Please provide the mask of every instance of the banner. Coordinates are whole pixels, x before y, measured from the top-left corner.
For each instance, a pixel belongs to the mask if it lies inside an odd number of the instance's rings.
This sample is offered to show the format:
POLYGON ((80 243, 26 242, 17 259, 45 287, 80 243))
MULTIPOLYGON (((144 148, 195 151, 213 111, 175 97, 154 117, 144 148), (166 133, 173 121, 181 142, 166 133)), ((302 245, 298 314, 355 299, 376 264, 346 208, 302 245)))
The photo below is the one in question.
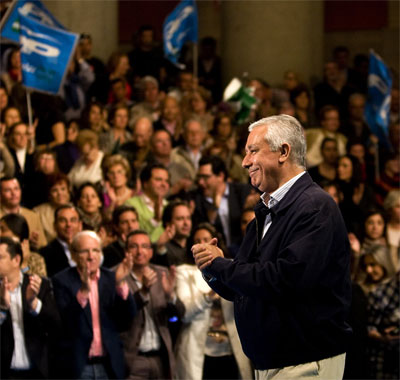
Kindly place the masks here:
POLYGON ((75 48, 79 35, 44 25, 34 20, 24 16, 20 13, 19 17, 20 23, 20 32, 21 56, 23 83, 26 87, 45 92, 57 94, 70 60, 75 48))
POLYGON ((20 26, 19 25, 19 16, 20 12, 24 16, 28 17, 48 26, 60 29, 65 29, 63 25, 59 23, 41 2, 36 0, 21 0, 17 1, 14 1, 9 7, 0 25, 1 34, 2 38, 8 39, 13 41, 19 43, 20 26))
POLYGON ((164 53, 166 58, 176 65, 179 66, 178 60, 181 49, 185 42, 189 41, 196 42, 198 41, 198 20, 196 4, 194 0, 182 0, 177 6, 166 18, 163 25, 163 39, 164 53))
POLYGON ((365 109, 365 117, 372 133, 378 137, 381 144, 387 146, 388 144, 388 139, 389 117, 391 97, 392 79, 390 71, 381 58, 371 49, 369 59, 368 92, 368 96, 365 109))

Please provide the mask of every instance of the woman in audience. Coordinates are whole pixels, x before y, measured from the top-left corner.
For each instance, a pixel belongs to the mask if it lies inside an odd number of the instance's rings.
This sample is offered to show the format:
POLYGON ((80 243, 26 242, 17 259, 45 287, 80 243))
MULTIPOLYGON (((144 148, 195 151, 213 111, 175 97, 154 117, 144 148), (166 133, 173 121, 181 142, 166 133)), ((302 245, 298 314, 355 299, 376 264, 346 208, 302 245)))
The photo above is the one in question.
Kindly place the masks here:
POLYGON ((12 214, 12 213, 3 216, 0 220, 0 235, 17 239, 21 242, 23 253, 23 260, 21 264, 21 270, 29 274, 36 274, 43 277, 47 276, 46 264, 44 258, 39 254, 30 250, 29 239, 29 227, 25 218, 19 214, 12 214))
POLYGON ((84 130, 79 133, 76 143, 80 152, 81 156, 75 163, 68 175, 71 183, 76 189, 83 183, 88 181, 94 183, 102 181, 101 163, 105 154, 99 150, 98 135, 94 132, 90 130, 84 130))
POLYGON ((391 271, 389 257, 389 252, 387 247, 382 245, 372 245, 361 255, 359 263, 359 268, 356 281, 358 282, 364 291, 367 296, 369 292, 373 291, 376 287, 389 279, 391 271))
MULTIPOLYGON (((252 378, 250 362, 243 354, 234 323, 232 303, 221 298, 213 291, 209 287, 202 277, 201 273, 194 264, 192 253, 188 252, 187 263, 177 267, 177 280, 176 287, 177 295, 185 305, 186 310, 181 331, 176 344, 176 355, 177 359, 176 378, 197 380, 206 379, 248 379, 252 378)), ((193 243, 197 244, 210 242, 216 235, 215 227, 207 223, 202 223, 195 228, 192 235, 193 243)))
POLYGON ((301 84, 296 87, 290 91, 290 102, 294 105, 295 109, 295 113, 294 117, 298 119, 303 127, 304 128, 315 127, 317 123, 313 115, 314 115, 311 108, 311 97, 310 92, 308 88, 305 84, 301 84))
MULTIPOLYGON (((109 77, 110 83, 114 79, 121 78, 125 79, 126 91, 126 98, 130 99, 132 95, 132 89, 128 82, 127 75, 130 69, 129 59, 126 53, 118 52, 118 51, 112 53, 110 57, 108 63, 108 67, 109 77)), ((113 99, 111 91, 110 90, 107 104, 113 103, 115 99, 113 99)))
POLYGON ((388 219, 386 231, 386 238, 390 249, 392 261, 396 271, 400 270, 400 260, 399 256, 400 238, 400 190, 391 190, 386 197, 384 201, 383 206, 385 210, 388 214, 388 219))
POLYGON ((80 216, 82 220, 83 225, 83 229, 88 229, 93 230, 97 232, 100 228, 103 222, 102 206, 103 206, 102 198, 101 193, 97 187, 97 186, 90 182, 86 182, 79 187, 76 194, 76 205, 80 208, 81 212, 80 216))
POLYGON ((343 194, 343 200, 341 204, 341 210, 347 227, 349 231, 353 232, 358 236, 360 236, 364 214, 363 210, 369 210, 375 206, 375 198, 372 188, 362 181, 359 159, 349 155, 345 155, 339 158, 337 171, 339 183, 343 194))
POLYGON ((104 153, 108 153, 112 154, 116 152, 121 145, 131 140, 131 133, 127 130, 129 118, 129 111, 127 107, 119 105, 113 108, 110 113, 109 117, 109 121, 111 126, 110 130, 101 134, 99 140, 100 148, 104 153))
POLYGON ((82 129, 89 129, 99 134, 108 131, 110 128, 105 119, 104 118, 104 107, 98 102, 92 102, 83 110, 81 120, 82 118, 82 129))
POLYGON ((54 214, 57 207, 69 203, 71 198, 69 181, 66 175, 60 173, 50 176, 47 180, 47 189, 48 202, 40 204, 33 209, 39 216, 42 225, 45 233, 46 239, 49 243, 57 236, 54 226, 54 214))
POLYGON ((2 112, 1 117, 1 122, 4 123, 5 127, 5 135, 7 135, 7 133, 10 127, 14 124, 22 121, 22 118, 20 110, 16 107, 9 106, 11 107, 8 107, 2 112))
POLYGON ((135 195, 135 191, 128 185, 131 178, 131 171, 129 163, 122 155, 113 155, 112 156, 106 157, 102 164, 103 176, 105 182, 104 203, 106 214, 110 216, 115 208, 125 203, 127 200, 135 195))
POLYGON ((1 74, 1 80, 5 85, 9 94, 11 94, 13 87, 17 84, 22 82, 22 67, 21 62, 20 47, 12 47, 9 52, 6 52, 8 55, 6 70, 1 74))
POLYGON ((199 86, 197 89, 190 92, 183 97, 182 102, 182 106, 184 117, 188 118, 187 117, 192 114, 199 116, 207 128, 207 132, 210 132, 212 130, 214 117, 212 115, 209 111, 211 106, 211 94, 205 89, 199 86))

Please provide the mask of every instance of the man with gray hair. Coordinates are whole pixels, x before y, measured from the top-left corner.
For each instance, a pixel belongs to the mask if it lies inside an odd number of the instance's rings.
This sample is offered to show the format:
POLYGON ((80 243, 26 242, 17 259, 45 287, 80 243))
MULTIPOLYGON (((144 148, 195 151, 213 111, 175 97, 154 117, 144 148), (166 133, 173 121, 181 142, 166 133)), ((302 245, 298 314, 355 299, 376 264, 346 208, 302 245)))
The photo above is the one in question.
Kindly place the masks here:
POLYGON ((351 296, 349 243, 345 226, 339 210, 332 198, 314 183, 305 169, 306 144, 302 127, 296 119, 286 114, 261 119, 250 126, 243 166, 248 169, 252 185, 262 192, 261 199, 255 208, 256 218, 248 225, 247 232, 238 254, 233 261, 224 258, 215 238, 208 244, 196 244, 192 248, 196 263, 211 287, 223 297, 234 302, 236 323, 244 352, 253 361, 256 379, 293 379, 314 377, 324 379, 338 379, 343 376, 346 347, 352 330, 346 322, 351 296))
POLYGON ((185 167, 188 171, 192 180, 196 178, 197 171, 199 166, 199 162, 202 156, 202 152, 207 134, 206 127, 200 118, 194 115, 185 122, 183 130, 183 134, 184 144, 174 148, 171 154, 171 161, 185 167))
POLYGON ((125 367, 121 342, 118 333, 128 328, 136 312, 136 304, 124 278, 128 275, 133 264, 132 256, 126 257, 115 273, 105 268, 100 267, 102 256, 101 241, 98 235, 93 231, 83 231, 76 234, 71 245, 72 258, 76 261, 76 267, 66 269, 53 277, 53 283, 55 298, 63 323, 62 335, 59 340, 59 349, 57 353, 60 362, 55 364, 58 378, 87 379, 102 378, 124 378, 125 367))

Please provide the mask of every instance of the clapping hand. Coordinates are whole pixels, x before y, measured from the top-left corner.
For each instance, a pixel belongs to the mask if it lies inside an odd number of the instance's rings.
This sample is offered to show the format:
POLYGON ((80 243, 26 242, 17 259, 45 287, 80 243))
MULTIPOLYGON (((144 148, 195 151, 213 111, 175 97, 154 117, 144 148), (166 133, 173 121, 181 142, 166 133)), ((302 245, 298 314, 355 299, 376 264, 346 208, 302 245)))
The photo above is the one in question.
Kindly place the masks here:
POLYGON ((26 300, 27 302, 30 306, 32 310, 35 310, 37 306, 38 296, 40 289, 42 280, 39 276, 34 274, 29 277, 29 283, 26 289, 26 300))
POLYGON ((133 254, 129 252, 125 252, 125 257, 122 262, 118 265, 116 272, 116 280, 117 284, 121 282, 128 276, 132 269, 134 261, 133 256, 133 254))
POLYGON ((166 295, 168 300, 170 300, 173 298, 176 281, 176 268, 173 264, 172 266, 170 266, 168 274, 164 271, 161 274, 161 281, 163 289, 166 295))
POLYGON ((6 310, 8 310, 10 306, 11 302, 10 293, 10 285, 7 277, 3 277, 1 282, 0 289, 0 308, 6 310))
POLYGON ((197 244, 192 247, 192 251, 197 267, 202 270, 209 266, 216 257, 224 257, 223 251, 219 248, 217 246, 218 241, 217 238, 213 238, 209 243, 205 244, 197 244))

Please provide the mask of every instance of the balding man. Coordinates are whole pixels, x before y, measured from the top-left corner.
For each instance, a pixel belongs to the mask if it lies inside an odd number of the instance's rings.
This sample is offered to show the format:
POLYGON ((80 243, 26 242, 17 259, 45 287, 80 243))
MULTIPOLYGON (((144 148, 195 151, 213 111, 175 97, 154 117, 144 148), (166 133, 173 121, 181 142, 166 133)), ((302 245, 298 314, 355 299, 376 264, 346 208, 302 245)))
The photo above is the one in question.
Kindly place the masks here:
POLYGON ((136 305, 125 281, 117 282, 129 274, 133 262, 127 258, 120 266, 121 270, 115 273, 105 268, 100 268, 102 256, 101 243, 100 239, 94 231, 82 231, 75 236, 71 246, 72 256, 76 263, 76 267, 66 269, 53 277, 54 294, 63 322, 63 335, 59 342, 59 347, 57 369, 62 377, 76 379, 113 378, 124 378, 125 366, 119 332, 129 327, 130 323, 136 312, 136 305))

